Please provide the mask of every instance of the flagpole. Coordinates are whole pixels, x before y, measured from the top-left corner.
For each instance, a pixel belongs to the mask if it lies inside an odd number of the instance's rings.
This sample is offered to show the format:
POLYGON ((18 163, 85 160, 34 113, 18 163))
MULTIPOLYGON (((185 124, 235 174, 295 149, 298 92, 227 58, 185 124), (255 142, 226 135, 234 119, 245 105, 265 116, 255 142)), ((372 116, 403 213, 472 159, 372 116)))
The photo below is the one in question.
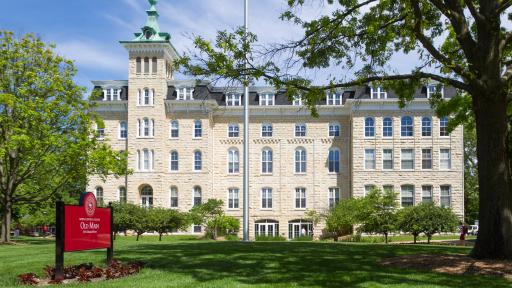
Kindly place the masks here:
MULTIPOLYGON (((248 84, 249 77, 245 75, 244 100, 244 154, 243 152, 244 157, 243 164, 244 162, 243 181, 243 241, 249 241, 249 89, 248 84)), ((247 41, 248 27, 248 0, 244 0, 244 17, 245 37, 244 41, 247 41)), ((248 64, 246 59, 245 64, 245 68, 248 69, 248 64)))

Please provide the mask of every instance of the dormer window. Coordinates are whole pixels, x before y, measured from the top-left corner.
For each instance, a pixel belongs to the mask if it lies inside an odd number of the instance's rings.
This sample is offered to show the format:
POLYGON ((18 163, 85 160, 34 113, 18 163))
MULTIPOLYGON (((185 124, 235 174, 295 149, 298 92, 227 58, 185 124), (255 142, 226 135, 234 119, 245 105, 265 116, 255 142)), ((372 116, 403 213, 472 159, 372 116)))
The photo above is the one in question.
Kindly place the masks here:
POLYGON ((266 94, 261 94, 259 98, 259 105, 262 106, 273 106, 275 103, 275 94, 269 93, 264 93, 266 94))
POLYGON ((330 93, 328 94, 327 95, 327 105, 336 106, 342 105, 342 94, 340 93, 330 93))
POLYGON ((112 91, 111 89, 107 89, 106 94, 106 101, 112 101, 112 91))
POLYGON ((303 105, 303 101, 301 95, 297 95, 293 97, 293 106, 301 106, 303 105))
POLYGON ((443 97, 443 88, 441 85, 435 84, 430 84, 426 86, 427 90, 427 98, 430 98, 435 95, 439 93, 441 94, 441 97, 443 97))
POLYGON ((387 93, 383 87, 381 86, 373 86, 369 89, 371 90, 370 97, 371 95, 371 99, 387 99, 387 93))
POLYGON ((121 89, 115 88, 113 88, 103 89, 104 95, 103 101, 117 101, 121 100, 120 93, 121 95, 121 89))
POLYGON ((240 106, 241 104, 241 94, 240 94, 231 93, 226 95, 226 106, 240 106))
POLYGON ((192 100, 194 99, 193 96, 194 89, 189 87, 185 87, 183 88, 178 88, 177 91, 177 100, 192 100))
POLYGON ((120 97, 120 90, 118 89, 112 89, 113 95, 112 93, 113 97, 112 100, 121 100, 120 97))

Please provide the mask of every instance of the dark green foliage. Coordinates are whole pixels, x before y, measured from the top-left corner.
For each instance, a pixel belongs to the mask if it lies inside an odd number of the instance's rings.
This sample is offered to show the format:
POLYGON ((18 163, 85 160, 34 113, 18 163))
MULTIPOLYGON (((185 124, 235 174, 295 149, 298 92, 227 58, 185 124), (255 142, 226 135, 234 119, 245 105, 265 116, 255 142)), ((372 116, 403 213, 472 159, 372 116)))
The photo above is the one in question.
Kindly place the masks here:
POLYGON ((257 241, 264 241, 268 242, 277 241, 281 242, 282 241, 286 241, 286 238, 282 236, 273 236, 263 235, 259 235, 255 237, 256 242, 257 241))
POLYGON ((240 226, 239 220, 233 217, 224 214, 224 204, 222 200, 216 199, 209 199, 208 201, 198 206, 191 208, 190 213, 191 221, 197 225, 206 225, 206 236, 209 238, 216 239, 216 237, 226 235, 231 233, 235 233, 239 230, 240 226))
POLYGON ((382 192, 378 189, 372 189, 363 199, 363 209, 361 216, 359 230, 361 232, 383 234, 385 238, 385 242, 387 243, 389 233, 396 231, 396 213, 398 208, 397 195, 393 190, 386 190, 382 192))
POLYGON ((404 232, 410 233, 415 237, 414 241, 416 244, 416 237, 421 233, 425 234, 429 244, 433 234, 444 232, 455 232, 459 222, 458 217, 453 213, 451 209, 438 206, 432 203, 422 203, 418 205, 405 208, 400 211, 398 219, 398 227, 404 232))
POLYGON ((147 214, 149 225, 148 230, 156 232, 159 234, 159 241, 161 241, 163 233, 168 233, 174 231, 185 229, 189 226, 189 220, 188 215, 177 210, 158 207, 148 209, 147 214))

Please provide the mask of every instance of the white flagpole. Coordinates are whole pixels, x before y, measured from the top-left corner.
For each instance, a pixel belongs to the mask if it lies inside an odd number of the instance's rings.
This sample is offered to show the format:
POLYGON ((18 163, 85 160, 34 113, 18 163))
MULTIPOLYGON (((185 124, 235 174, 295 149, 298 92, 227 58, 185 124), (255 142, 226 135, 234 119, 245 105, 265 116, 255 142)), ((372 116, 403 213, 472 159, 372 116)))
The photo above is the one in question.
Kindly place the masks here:
MULTIPOLYGON (((244 97, 244 156, 243 187, 243 241, 249 241, 249 130, 249 92, 248 81, 250 77, 246 76, 246 81, 244 89, 245 90, 244 97)), ((245 34, 247 37, 248 30, 248 0, 244 0, 244 18, 245 34)), ((245 66, 246 70, 248 68, 248 64, 246 60, 245 66)), ((244 41, 248 41, 246 36, 244 41)))

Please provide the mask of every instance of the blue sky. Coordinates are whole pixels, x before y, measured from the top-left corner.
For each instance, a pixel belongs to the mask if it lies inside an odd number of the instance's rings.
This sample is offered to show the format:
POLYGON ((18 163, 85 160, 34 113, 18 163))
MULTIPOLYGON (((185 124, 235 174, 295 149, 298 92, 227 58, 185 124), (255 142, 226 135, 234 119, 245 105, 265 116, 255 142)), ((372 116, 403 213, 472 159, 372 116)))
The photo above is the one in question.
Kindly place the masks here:
MULTIPOLYGON (((17 0, 15 1, 3 1, 0 11, 0 29, 7 29, 19 34, 32 32, 40 36, 44 41, 56 44, 58 52, 75 61, 78 71, 76 80, 79 85, 91 88, 90 80, 127 79, 127 53, 117 41, 122 40, 132 40, 134 32, 139 32, 146 19, 145 10, 150 6, 146 0, 17 0)), ((196 34, 212 39, 218 30, 231 29, 243 24, 243 0, 159 0, 157 7, 160 14, 160 29, 171 34, 171 41, 180 53, 192 48, 190 34, 196 34)), ((301 34, 299 27, 280 21, 277 16, 285 9, 286 0, 250 0, 250 29, 265 43, 275 43, 298 38, 301 34)), ((329 7, 317 6, 302 10, 303 15, 307 18, 315 17, 327 12, 329 7)), ((398 70, 403 71, 410 63, 409 59, 402 56, 393 61, 398 70)), ((320 72, 319 78, 326 77, 320 72)))

